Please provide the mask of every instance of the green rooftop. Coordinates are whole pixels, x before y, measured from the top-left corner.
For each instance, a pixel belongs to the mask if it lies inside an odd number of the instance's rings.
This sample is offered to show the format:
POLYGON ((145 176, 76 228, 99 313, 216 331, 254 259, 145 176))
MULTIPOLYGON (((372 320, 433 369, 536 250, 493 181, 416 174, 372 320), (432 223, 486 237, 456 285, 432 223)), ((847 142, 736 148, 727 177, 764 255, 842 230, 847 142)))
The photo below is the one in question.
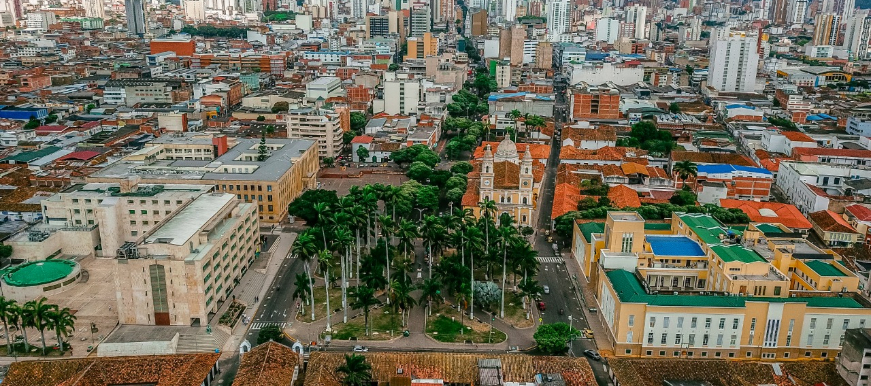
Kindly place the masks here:
POLYGON ((804 263, 820 276, 846 277, 847 275, 842 272, 835 267, 831 263, 818 260, 811 260, 804 263))
POLYGON ((739 245, 715 245, 710 247, 713 252, 725 262, 732 262, 737 261, 745 263, 764 262, 768 262, 756 252, 739 245))
POLYGON ((647 294, 634 275, 628 271, 620 270, 613 270, 606 273, 621 302, 628 303, 642 303, 654 306, 713 307, 745 307, 746 302, 801 303, 806 303, 808 307, 829 308, 864 308, 858 302, 851 297, 790 297, 782 298, 704 295, 655 295, 647 294))
POLYGON ((576 224, 583 235, 587 243, 589 243, 591 239, 591 235, 594 233, 600 233, 604 232, 605 224, 601 222, 591 222, 587 223, 576 224))
POLYGON ((26 287, 39 285, 53 282, 66 277, 72 272, 77 263, 67 260, 45 260, 47 261, 30 262, 9 269, 3 277, 4 282, 9 285, 19 287, 26 287))
POLYGON ((717 244, 721 242, 719 235, 726 235, 726 233, 719 222, 710 215, 696 214, 690 214, 684 213, 677 216, 691 228, 704 243, 709 244, 717 244))
POLYGON ((38 150, 21 152, 11 156, 2 159, 0 162, 7 163, 28 163, 32 161, 46 156, 62 149, 58 148, 60 147, 51 146, 38 150))
POLYGON ((784 233, 784 231, 778 227, 774 225, 770 224, 757 224, 756 227, 758 230, 766 234, 779 234, 784 233))
POLYGON ((669 223, 645 223, 644 228, 646 230, 658 230, 660 231, 671 230, 671 224, 669 223))

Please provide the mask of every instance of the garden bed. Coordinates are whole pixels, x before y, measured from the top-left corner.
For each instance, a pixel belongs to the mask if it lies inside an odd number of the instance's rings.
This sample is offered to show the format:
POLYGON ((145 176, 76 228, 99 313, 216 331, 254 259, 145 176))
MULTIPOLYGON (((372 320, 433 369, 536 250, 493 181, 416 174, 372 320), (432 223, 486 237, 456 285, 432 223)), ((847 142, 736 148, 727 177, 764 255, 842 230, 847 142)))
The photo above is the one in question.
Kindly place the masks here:
POLYGON ((219 319, 219 324, 228 326, 231 328, 233 328, 240 318, 246 307, 243 304, 236 300, 233 300, 229 307, 219 319))

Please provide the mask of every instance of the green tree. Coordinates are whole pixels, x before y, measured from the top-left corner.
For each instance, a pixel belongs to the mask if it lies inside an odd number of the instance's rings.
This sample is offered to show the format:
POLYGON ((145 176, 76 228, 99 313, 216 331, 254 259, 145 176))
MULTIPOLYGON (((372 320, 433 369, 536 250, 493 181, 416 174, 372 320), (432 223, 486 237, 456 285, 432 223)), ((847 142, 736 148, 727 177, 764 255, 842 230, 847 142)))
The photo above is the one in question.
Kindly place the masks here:
POLYGON ((697 198, 696 194, 688 190, 680 190, 675 192, 669 201, 671 204, 684 206, 689 205, 695 205, 697 198))
POLYGON ((421 183, 425 182, 428 177, 432 174, 432 168, 424 163, 419 161, 414 161, 410 166, 406 174, 410 178, 421 183))
POLYGON ((8 258, 12 255, 13 251, 13 250, 12 246, 8 245, 0 245, 0 258, 8 258))
POLYGON ((434 168, 440 161, 440 157, 436 153, 431 150, 427 150, 422 152, 415 157, 413 162, 421 162, 432 168, 434 168))
POLYGON ((371 365, 366 362, 365 356, 354 354, 344 354, 345 363, 339 366, 336 370, 339 373, 344 374, 342 381, 342 385, 347 386, 366 386, 372 383, 371 365))
POLYGON ((296 274, 294 284, 295 289, 292 295, 294 299, 299 299, 307 304, 309 303, 308 298, 311 292, 310 285, 310 279, 307 273, 303 271, 303 273, 296 274))
POLYGON ((541 128, 546 127, 546 122, 544 118, 540 116, 536 115, 528 115, 525 121, 526 131, 529 132, 531 128, 531 130, 536 131, 540 131, 541 128))
POLYGON ((394 72, 398 70, 399 69, 399 65, 394 63, 391 63, 388 68, 389 73, 390 72, 394 72))
POLYGON ((676 114, 681 112, 681 109, 678 103, 674 102, 670 104, 669 109, 670 112, 676 114))
POLYGON ((457 174, 465 175, 471 172, 474 168, 471 163, 463 161, 464 162, 458 162, 451 166, 450 172, 457 174))
POLYGON ((51 114, 47 116, 45 120, 45 124, 49 124, 54 123, 58 120, 58 116, 54 114, 51 114))
POLYGON ((260 163, 261 162, 265 161, 268 157, 268 149, 266 143, 266 133, 267 132, 263 131, 260 143, 258 147, 258 155, 257 159, 260 163))
POLYGON ((687 64, 685 68, 686 73, 690 76, 692 76, 694 72, 694 68, 691 65, 687 64))
POLYGON ((256 118, 257 123, 258 122, 262 122, 266 120, 265 116, 263 116, 261 115, 256 118))
POLYGON ((329 206, 334 205, 338 202, 338 198, 336 192, 331 190, 316 189, 307 190, 290 204, 288 208, 289 214, 295 216, 299 217, 306 221, 308 225, 315 225, 318 221, 318 213, 314 210, 315 203, 324 203, 329 206))
POLYGON ((85 109, 85 113, 88 114, 90 114, 91 110, 92 110, 96 107, 95 104, 91 103, 91 104, 86 105, 85 109))
POLYGON ((439 189, 435 186, 421 186, 415 196, 415 206, 421 208, 426 208, 432 211, 437 211, 439 204, 439 189))
POLYGON ((351 130, 358 133, 362 133, 368 121, 365 113, 357 112, 350 112, 350 126, 351 130))
POLYGON ((26 130, 32 130, 40 126, 40 121, 36 120, 35 118, 31 117, 31 119, 22 127, 26 130))
POLYGON ((359 146, 356 152, 356 154, 358 157, 359 162, 367 162, 368 159, 370 154, 369 150, 364 146, 359 146))
POLYGON ((475 78, 472 84, 476 91, 479 98, 483 98, 492 92, 496 91, 498 88, 496 80, 487 73, 478 73, 475 78))
POLYGON ((442 282, 437 278, 429 278, 424 280, 422 284, 417 287, 421 290, 421 294, 418 300, 419 303, 427 302, 427 311, 428 315, 431 315, 433 301, 440 305, 444 300, 441 294, 442 282))
POLYGON ((464 89, 462 89, 451 97, 453 102, 447 105, 448 111, 452 117, 465 117, 477 122, 480 115, 485 114, 489 111, 489 107, 486 101, 482 101, 477 95, 471 93, 464 89))
POLYGON ((6 336, 7 346, 7 356, 12 352, 12 345, 11 345, 9 325, 14 323, 11 323, 11 319, 14 318, 14 315, 17 308, 17 304, 15 300, 10 299, 0 296, 0 321, 2 321, 4 328, 4 332, 6 336))
POLYGON ((538 349, 544 353, 549 355, 562 354, 568 350, 568 342, 581 334, 581 332, 565 323, 554 323, 552 324, 543 324, 539 326, 533 337, 535 339, 538 349))
POLYGON ((366 336, 369 336, 370 332, 369 318, 370 308, 380 303, 377 298, 375 298, 374 293, 375 289, 372 287, 367 285, 365 286, 360 286, 353 290, 351 294, 353 301, 351 305, 352 309, 363 309, 365 330, 366 336))
POLYGON ((257 343, 258 345, 273 341, 277 342, 281 340, 283 333, 280 327, 276 324, 270 324, 260 329, 258 333, 257 343))
POLYGON ((60 308, 54 304, 49 312, 47 316, 49 321, 49 326, 55 331, 59 349, 62 353, 64 350, 64 338, 70 336, 71 332, 75 331, 75 321, 77 318, 69 308, 60 308))
POLYGON ((698 172, 698 168, 696 164, 688 160, 683 160, 674 164, 672 170, 675 173, 680 177, 682 181, 682 185, 686 186, 686 180, 690 177, 696 177, 698 172))
POLYGON ((324 157, 322 160, 323 164, 328 168, 332 168, 335 164, 335 159, 332 157, 324 157))
POLYGON ((496 305, 499 301, 501 292, 498 286, 494 283, 490 281, 484 282, 476 281, 474 284, 474 295, 475 301, 479 303, 482 309, 490 311, 494 305, 496 305))
POLYGON ((277 113, 288 112, 289 110, 289 103, 285 101, 278 101, 273 105, 271 109, 272 113, 277 113))
POLYGON ((37 328, 40 332, 42 344, 42 350, 44 356, 46 352, 46 344, 44 334, 46 329, 51 327, 48 313, 52 310, 52 305, 45 303, 45 298, 39 298, 41 299, 27 302, 26 306, 31 314, 31 319, 33 323, 33 327, 37 328))

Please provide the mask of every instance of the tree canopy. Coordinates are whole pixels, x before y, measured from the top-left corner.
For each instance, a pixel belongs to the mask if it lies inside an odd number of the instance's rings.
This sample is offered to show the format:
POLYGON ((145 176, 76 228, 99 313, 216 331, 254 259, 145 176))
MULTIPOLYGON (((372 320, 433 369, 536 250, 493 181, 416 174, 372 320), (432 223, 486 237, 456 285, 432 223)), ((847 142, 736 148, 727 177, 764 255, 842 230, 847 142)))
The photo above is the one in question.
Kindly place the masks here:
POLYGON ((575 337, 580 336, 580 331, 565 323, 541 324, 533 336, 536 342, 538 349, 544 353, 551 355, 565 353, 568 349, 568 342, 575 337))
POLYGON ((306 191, 289 205, 288 210, 290 215, 296 216, 306 221, 308 225, 312 225, 316 224, 318 219, 317 212, 314 208, 315 203, 324 203, 331 206, 338 202, 338 197, 335 190, 313 189, 306 191))

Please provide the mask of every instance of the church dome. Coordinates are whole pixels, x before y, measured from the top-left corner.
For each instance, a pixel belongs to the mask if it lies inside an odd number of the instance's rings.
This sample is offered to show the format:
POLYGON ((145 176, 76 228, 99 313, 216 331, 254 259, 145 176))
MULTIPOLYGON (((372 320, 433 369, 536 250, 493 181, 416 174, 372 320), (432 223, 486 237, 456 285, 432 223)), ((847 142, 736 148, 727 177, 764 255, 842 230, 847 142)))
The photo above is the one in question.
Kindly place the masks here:
POLYGON ((495 155, 496 160, 513 160, 515 161, 519 159, 516 144, 512 141, 506 137, 498 146, 495 155))

